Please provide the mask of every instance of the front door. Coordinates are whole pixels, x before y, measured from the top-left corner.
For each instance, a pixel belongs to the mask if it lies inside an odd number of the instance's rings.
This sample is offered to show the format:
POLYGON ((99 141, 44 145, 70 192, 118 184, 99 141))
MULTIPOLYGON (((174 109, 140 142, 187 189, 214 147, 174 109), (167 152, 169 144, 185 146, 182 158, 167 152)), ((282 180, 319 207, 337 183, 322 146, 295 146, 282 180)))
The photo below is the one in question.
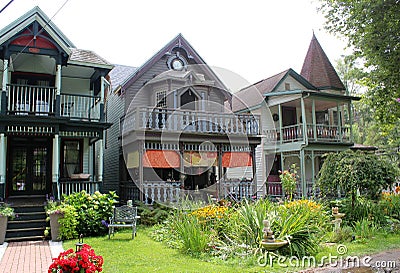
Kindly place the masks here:
POLYGON ((9 153, 8 178, 8 195, 26 195, 45 194, 50 192, 51 174, 51 144, 51 139, 45 138, 10 138, 9 149, 8 148, 9 153))

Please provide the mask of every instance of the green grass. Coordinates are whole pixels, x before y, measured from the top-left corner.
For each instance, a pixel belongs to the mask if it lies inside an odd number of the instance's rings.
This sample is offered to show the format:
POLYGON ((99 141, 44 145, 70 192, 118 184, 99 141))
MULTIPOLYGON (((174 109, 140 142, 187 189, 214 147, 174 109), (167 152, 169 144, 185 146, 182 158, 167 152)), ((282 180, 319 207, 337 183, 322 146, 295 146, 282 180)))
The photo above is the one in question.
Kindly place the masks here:
MULTIPOLYGON (((150 229, 146 228, 140 227, 136 238, 131 241, 131 234, 129 230, 118 232, 110 241, 107 236, 91 238, 84 238, 84 243, 91 245, 95 251, 97 255, 102 255, 104 259, 104 268, 103 272, 108 273, 156 272, 171 272, 175 273, 194 272, 208 272, 213 273, 236 272, 274 272, 297 271, 301 268, 283 267, 275 266, 273 269, 268 266, 264 267, 249 265, 239 265, 239 259, 225 263, 223 261, 217 262, 206 261, 194 258, 184 254, 175 249, 171 249, 161 243, 152 240, 149 236, 150 229)), ((351 255, 359 255, 372 254, 394 248, 400 248, 400 234, 394 235, 377 234, 374 238, 367 240, 348 243, 344 243, 348 250, 344 257, 351 255)), ((336 255, 337 244, 327 247, 323 247, 316 257, 316 261, 320 261, 321 256, 336 255)), ((63 245, 65 249, 71 248, 75 249, 75 244, 77 240, 65 241, 63 245)))
MULTIPOLYGON (((160 243, 153 240, 148 236, 149 230, 140 227, 136 238, 131 241, 131 234, 129 230, 118 232, 109 241, 108 236, 91 238, 84 238, 84 243, 92 246, 97 255, 103 256, 104 260, 103 272, 108 273, 156 272, 169 272, 174 273, 193 272, 208 272, 212 273, 237 272, 262 272, 262 268, 258 267, 247 268, 233 265, 222 265, 200 260, 181 253, 177 250, 169 248, 160 243)), ((64 249, 75 248, 75 244, 78 240, 72 240, 63 242, 64 249)))

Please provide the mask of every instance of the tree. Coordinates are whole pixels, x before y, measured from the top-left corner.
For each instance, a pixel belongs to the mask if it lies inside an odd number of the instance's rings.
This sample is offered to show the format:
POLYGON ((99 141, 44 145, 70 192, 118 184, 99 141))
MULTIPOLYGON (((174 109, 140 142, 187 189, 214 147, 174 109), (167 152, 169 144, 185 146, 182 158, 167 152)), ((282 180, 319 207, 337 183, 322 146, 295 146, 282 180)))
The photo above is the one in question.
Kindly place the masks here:
POLYGON ((364 153, 360 151, 354 152, 350 150, 335 154, 335 153, 328 154, 320 171, 318 181, 318 185, 323 196, 336 196, 338 191, 344 192, 347 196, 351 197, 353 206, 358 192, 371 199, 377 199, 383 189, 390 187, 395 181, 396 177, 399 173, 399 169, 386 158, 370 153, 364 153))
MULTIPOLYGON (((347 38, 350 46, 354 52, 354 56, 363 58, 365 61, 365 70, 369 75, 364 79, 364 83, 368 88, 365 98, 374 115, 376 122, 381 125, 379 128, 384 135, 391 135, 399 131, 400 125, 400 104, 397 99, 400 98, 400 70, 399 66, 400 58, 400 23, 399 0, 320 0, 320 10, 325 15, 326 21, 325 28, 332 33, 336 33, 347 38)), ((397 139, 390 139, 389 141, 395 142, 397 139)))

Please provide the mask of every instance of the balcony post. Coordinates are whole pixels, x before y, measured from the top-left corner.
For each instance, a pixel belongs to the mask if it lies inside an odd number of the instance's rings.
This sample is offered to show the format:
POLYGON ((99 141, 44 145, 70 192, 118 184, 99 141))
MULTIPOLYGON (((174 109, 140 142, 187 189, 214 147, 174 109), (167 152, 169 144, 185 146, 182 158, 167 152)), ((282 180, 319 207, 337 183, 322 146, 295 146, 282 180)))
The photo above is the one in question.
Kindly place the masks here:
POLYGON ((341 143, 342 139, 342 134, 341 117, 341 108, 339 104, 339 102, 337 102, 337 122, 338 126, 339 140, 341 143))
POLYGON ((307 127, 306 115, 304 99, 305 98, 301 97, 301 103, 302 121, 301 120, 302 124, 303 139, 306 144, 308 144, 307 127))
POLYGON ((105 86, 106 84, 109 85, 108 81, 106 80, 104 76, 101 76, 101 81, 100 98, 100 121, 103 122, 105 121, 104 105, 105 95, 105 86))
POLYGON ((1 133, 0 136, 0 200, 4 199, 5 197, 5 192, 6 174, 6 162, 7 146, 6 144, 7 138, 4 133, 1 133))
POLYGON ((282 145, 283 141, 283 136, 282 125, 283 127, 282 118, 283 120, 282 113, 282 108, 280 103, 278 106, 279 123, 280 140, 280 144, 282 145))
POLYGON ((300 177, 301 181, 302 195, 303 199, 305 197, 307 197, 307 192, 306 194, 307 188, 306 182, 305 167, 305 153, 303 147, 300 151, 300 177))
POLYGON ((59 199, 61 198, 60 192, 59 181, 59 167, 60 161, 59 163, 60 155, 59 135, 55 133, 53 140, 53 148, 52 167, 52 176, 53 194, 55 195, 57 194, 56 198, 59 199))
POLYGON ((7 92, 8 76, 8 59, 3 59, 3 74, 2 85, 1 102, 1 106, 0 104, 1 110, 1 114, 5 114, 6 113, 7 101, 7 92))
POLYGON ((317 141, 317 126, 315 106, 315 99, 312 99, 312 122, 313 126, 312 127, 313 131, 314 141, 317 141))
POLYGON ((353 120, 352 105, 351 101, 349 102, 348 103, 348 112, 349 116, 350 130, 350 137, 349 139, 352 144, 354 140, 353 131, 353 120))
POLYGON ((55 108, 55 116, 58 117, 59 117, 61 113, 60 108, 61 107, 60 103, 61 85, 61 72, 62 68, 61 64, 57 64, 56 67, 56 71, 55 84, 56 89, 55 108))

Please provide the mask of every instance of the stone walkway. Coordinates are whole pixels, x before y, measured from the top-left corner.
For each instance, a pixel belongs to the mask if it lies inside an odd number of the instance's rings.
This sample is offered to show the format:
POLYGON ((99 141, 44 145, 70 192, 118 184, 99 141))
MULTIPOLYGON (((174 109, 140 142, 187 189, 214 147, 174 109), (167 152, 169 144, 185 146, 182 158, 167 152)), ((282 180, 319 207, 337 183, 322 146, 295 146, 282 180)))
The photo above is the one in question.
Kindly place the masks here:
POLYGON ((0 273, 13 273, 18 272, 41 273, 48 272, 48 269, 52 261, 52 257, 57 257, 62 250, 62 244, 46 241, 27 241, 23 242, 15 242, 5 243, 0 246, 0 273))

